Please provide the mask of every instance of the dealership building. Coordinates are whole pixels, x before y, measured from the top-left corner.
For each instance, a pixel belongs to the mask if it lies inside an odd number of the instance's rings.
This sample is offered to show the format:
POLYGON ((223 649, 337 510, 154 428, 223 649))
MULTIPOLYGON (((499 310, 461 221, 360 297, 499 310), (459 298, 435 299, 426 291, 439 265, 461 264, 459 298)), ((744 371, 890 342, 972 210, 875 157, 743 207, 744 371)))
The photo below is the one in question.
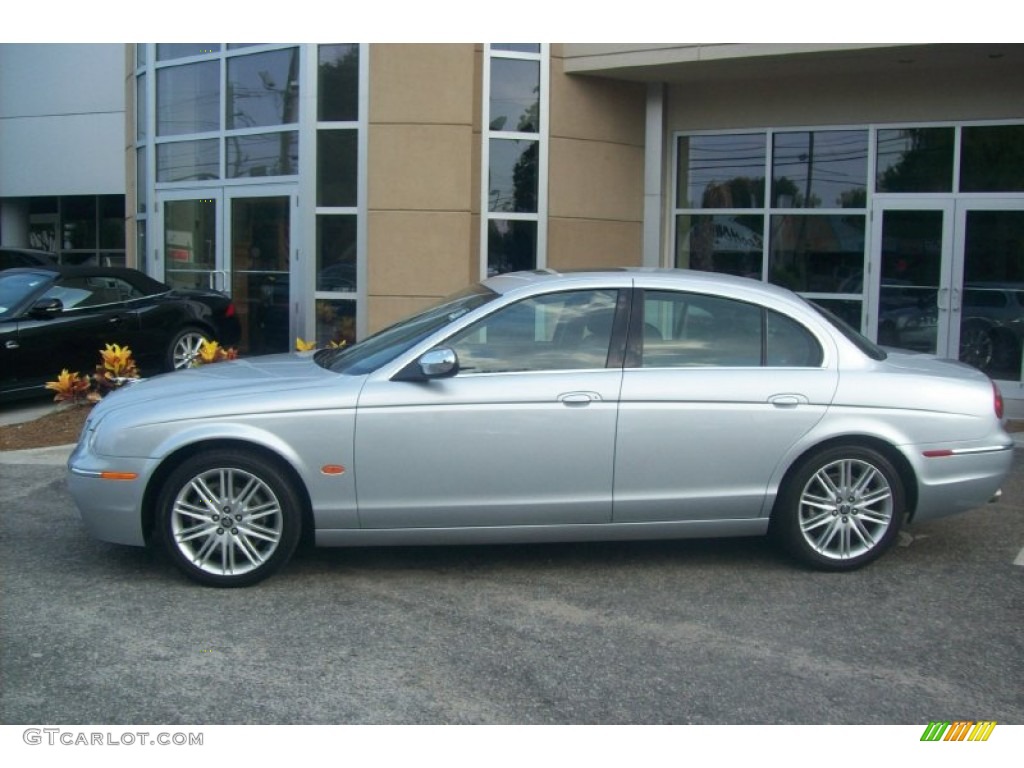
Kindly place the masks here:
POLYGON ((327 342, 360 338, 481 278, 511 270, 626 266, 679 267, 732 273, 786 286, 829 309, 880 342, 965 360, 998 379, 1013 411, 1024 414, 1021 353, 1024 323, 1024 45, 1018 44, 208 44, 0 45, 0 244, 52 249, 67 263, 125 263, 178 287, 212 287, 232 293, 243 327, 243 353, 289 350, 297 337, 327 342))

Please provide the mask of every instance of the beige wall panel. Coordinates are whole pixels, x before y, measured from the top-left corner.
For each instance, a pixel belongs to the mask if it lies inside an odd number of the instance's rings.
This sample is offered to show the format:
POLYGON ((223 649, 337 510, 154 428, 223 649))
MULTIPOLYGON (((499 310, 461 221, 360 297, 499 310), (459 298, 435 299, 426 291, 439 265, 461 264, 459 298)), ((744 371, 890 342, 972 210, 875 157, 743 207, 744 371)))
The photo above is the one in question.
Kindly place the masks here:
POLYGON ((472 207, 471 195, 473 186, 471 177, 474 135, 470 126, 371 125, 369 129, 369 209, 374 210, 431 210, 470 211, 472 207))
POLYGON ((666 112, 667 130, 710 130, 728 128, 863 124, 872 123, 1020 118, 1024 114, 1024 78, 1007 75, 982 77, 977 70, 960 72, 901 72, 892 70, 883 76, 869 75, 788 78, 775 80, 752 79, 733 83, 728 87, 696 83, 670 86, 666 112))
POLYGON ((474 44, 375 44, 370 46, 370 123, 472 124, 476 115, 473 107, 478 101, 479 88, 475 87, 475 70, 479 66, 474 44))
POLYGON ((376 296, 370 295, 368 305, 368 328, 370 335, 400 320, 437 303, 441 296, 398 297, 386 296, 376 296))
POLYGON ((402 296, 445 295, 465 287, 476 275, 475 265, 470 263, 470 245, 476 233, 471 230, 473 216, 467 213, 401 211, 397 212, 371 212, 368 217, 369 229, 368 285, 370 294, 402 296))
POLYGON ((550 219, 548 225, 548 266, 558 270, 602 267, 639 266, 641 262, 642 225, 638 222, 625 222, 575 219, 550 219))
POLYGON ((644 159, 643 147, 599 142, 552 138, 550 142, 549 173, 549 217, 609 219, 624 221, 638 221, 642 220, 644 159))
POLYGON ((551 101, 550 136, 598 140, 641 146, 644 142, 645 120, 646 86, 642 84, 581 76, 571 76, 562 74, 562 60, 551 58, 551 101))

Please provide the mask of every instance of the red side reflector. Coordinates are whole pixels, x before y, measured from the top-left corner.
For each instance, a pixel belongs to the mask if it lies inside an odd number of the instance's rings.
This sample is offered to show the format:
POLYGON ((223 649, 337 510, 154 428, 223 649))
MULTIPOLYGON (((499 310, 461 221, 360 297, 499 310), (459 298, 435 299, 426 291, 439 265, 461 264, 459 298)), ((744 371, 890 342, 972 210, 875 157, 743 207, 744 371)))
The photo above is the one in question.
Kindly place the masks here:
POLYGON ((946 457, 954 455, 953 451, 950 449, 938 449, 934 450, 928 450, 923 452, 923 456, 930 458, 942 457, 946 457))

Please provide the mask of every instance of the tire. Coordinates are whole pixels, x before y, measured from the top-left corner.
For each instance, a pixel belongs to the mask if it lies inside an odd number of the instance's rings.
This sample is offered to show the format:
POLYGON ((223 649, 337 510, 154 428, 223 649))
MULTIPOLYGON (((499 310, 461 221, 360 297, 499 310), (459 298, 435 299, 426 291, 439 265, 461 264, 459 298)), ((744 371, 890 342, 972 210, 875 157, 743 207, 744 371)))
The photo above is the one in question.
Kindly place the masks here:
POLYGON ((301 533, 301 501, 290 481, 272 461, 243 451, 226 449, 205 451, 189 459, 170 474, 158 498, 157 519, 159 538, 174 564, 188 577, 205 585, 219 587, 240 587, 252 585, 268 577, 287 562, 293 553, 301 533))
POLYGON ((195 327, 186 327, 175 334, 168 348, 165 359, 165 365, 168 372, 185 368, 194 367, 202 343, 210 340, 210 336, 204 331, 195 327))
POLYGON ((895 542, 906 513, 905 492, 902 480, 890 461, 875 449, 859 446, 841 446, 826 450, 803 461, 786 480, 772 515, 770 531, 785 549, 802 562, 820 570, 839 571, 854 570, 878 558, 895 542))

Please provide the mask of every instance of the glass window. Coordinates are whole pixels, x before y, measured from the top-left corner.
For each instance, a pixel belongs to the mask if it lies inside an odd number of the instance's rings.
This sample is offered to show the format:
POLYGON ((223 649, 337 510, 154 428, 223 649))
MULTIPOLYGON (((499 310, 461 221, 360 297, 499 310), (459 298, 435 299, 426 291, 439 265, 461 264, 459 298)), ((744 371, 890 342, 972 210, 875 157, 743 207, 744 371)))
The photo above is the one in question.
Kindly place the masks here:
POLYGON ((522 43, 518 44, 512 43, 495 43, 490 46, 494 50, 501 50, 515 52, 536 53, 540 53, 540 44, 530 44, 522 43))
POLYGON ((354 44, 319 45, 318 52, 318 119, 322 121, 354 121, 358 119, 359 89, 359 44, 354 44))
POLYGON ((443 344, 452 348, 458 354, 460 373, 468 374, 566 370, 604 368, 607 360, 614 321, 618 291, 613 290, 575 291, 534 297, 503 308, 457 334, 443 344))
POLYGON ((490 143, 489 184, 489 210, 493 212, 538 212, 538 167, 539 145, 537 141, 496 139, 492 139, 490 143))
POLYGON ((764 217, 760 215, 685 215, 677 216, 677 246, 676 267, 726 273, 758 279, 762 278, 764 217))
POLYGON ((771 219, 769 262, 769 281, 798 292, 858 293, 862 290, 865 249, 865 217, 861 215, 773 215, 771 219))
POLYGON ((962 137, 961 175, 960 192, 1024 192, 1024 124, 999 126, 968 126, 963 128, 962 137))
POLYGON ((353 215, 319 215, 317 221, 316 290, 326 292, 354 292, 357 288, 356 263, 357 236, 357 217, 353 215))
POLYGON ((92 196, 71 196, 62 198, 61 208, 62 232, 62 246, 63 250, 78 249, 95 249, 97 232, 96 227, 96 198, 92 196))
POLYGON ((137 213, 146 213, 148 200, 147 163, 147 152, 145 147, 136 150, 136 172, 137 186, 136 190, 137 202, 137 213))
POLYGON ((158 61, 165 61, 173 59, 208 54, 220 51, 221 44, 217 43, 200 44, 192 43, 185 44, 157 44, 156 48, 158 61))
POLYGON ((705 367, 759 367, 762 361, 763 309, 754 305, 718 297, 687 293, 650 291, 645 294, 642 366, 648 368, 705 367))
POLYGON ((953 182, 954 128, 920 128, 882 129, 877 132, 877 164, 876 187, 877 192, 908 193, 951 192, 953 182))
POLYGON ((218 179, 220 175, 219 168, 219 143, 217 139, 203 139, 205 140, 167 143, 156 145, 156 173, 158 182, 169 182, 218 179))
POLYGON ((220 66, 218 60, 164 68, 157 71, 157 135, 168 136, 215 131, 220 128, 220 66))
POLYGON ((125 242, 125 199, 123 195, 105 195, 98 198, 99 211, 99 237, 98 248, 103 249, 117 249, 124 248, 125 242))
POLYGON ((536 269, 537 264, 537 233, 538 223, 534 221, 494 219, 488 221, 488 277, 507 272, 536 269))
POLYGON ((358 142, 358 132, 354 130, 337 129, 318 131, 317 174, 317 205, 325 207, 353 207, 357 205, 358 142))
POLYGON ((136 80, 136 120, 137 134, 136 138, 138 142, 144 142, 147 137, 146 103, 147 95, 147 79, 145 74, 140 74, 136 80))
POLYGON ((226 137, 225 143, 227 159, 226 174, 228 178, 257 177, 291 175, 298 173, 298 132, 293 131, 275 133, 226 137))
POLYGON ((299 48, 290 48, 251 55, 230 57, 227 61, 227 105, 226 126, 228 130, 298 123, 299 87, 299 48))
POLYGON ((773 151, 772 199, 774 207, 793 208, 862 208, 866 207, 867 179, 868 130, 791 132, 774 134, 773 151))
POLYGON ((766 138, 764 133, 680 137, 678 142, 679 168, 677 187, 677 208, 758 208, 764 206, 765 196, 766 138))
POLYGON ((766 316, 765 363, 768 367, 819 367, 823 359, 823 351, 815 337, 805 327, 788 317, 767 309, 766 316))
POLYGON ((342 345, 346 346, 354 344, 356 340, 356 304, 355 300, 331 299, 316 299, 316 342, 319 349, 342 345))
POLYGON ((493 58, 491 70, 489 125, 491 131, 510 131, 534 133, 539 132, 540 61, 493 58))

